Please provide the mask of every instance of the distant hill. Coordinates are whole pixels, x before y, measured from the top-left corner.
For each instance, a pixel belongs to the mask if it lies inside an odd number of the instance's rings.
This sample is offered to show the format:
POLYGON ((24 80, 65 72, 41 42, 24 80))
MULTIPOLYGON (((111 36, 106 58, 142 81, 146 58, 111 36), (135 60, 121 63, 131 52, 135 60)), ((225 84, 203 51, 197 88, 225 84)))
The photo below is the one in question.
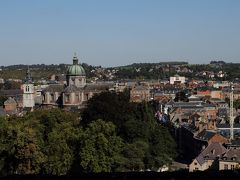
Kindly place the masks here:
MULTIPOLYGON (((221 71, 227 75, 223 78, 219 78, 216 76, 210 80, 232 80, 240 77, 240 63, 227 63, 223 61, 211 61, 210 64, 189 64, 188 62, 180 61, 176 61, 174 62, 145 63, 134 63, 129 65, 123 66, 112 67, 104 68, 100 66, 94 66, 83 63, 82 65, 85 69, 88 80, 94 79, 101 80, 112 80, 133 79, 137 80, 152 79, 167 79, 171 76, 177 74, 191 78, 205 79, 209 79, 208 75, 204 77, 201 74, 205 71, 213 73, 216 75, 221 71)), ((67 68, 70 64, 49 65, 41 64, 36 64, 34 65, 30 65, 31 73, 34 80, 44 79, 48 79, 53 74, 57 75, 66 73, 67 68)), ((28 66, 21 64, 19 65, 1 66, 0 74, 0 78, 7 79, 11 78, 16 79, 24 79, 28 66)))

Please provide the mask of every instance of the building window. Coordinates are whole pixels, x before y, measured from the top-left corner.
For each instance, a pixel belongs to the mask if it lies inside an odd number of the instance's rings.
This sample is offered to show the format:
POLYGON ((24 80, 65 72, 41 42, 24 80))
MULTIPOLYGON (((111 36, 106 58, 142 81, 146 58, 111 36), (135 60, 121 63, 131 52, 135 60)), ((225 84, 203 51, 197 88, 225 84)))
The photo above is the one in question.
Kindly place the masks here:
POLYGON ((234 170, 235 166, 234 168, 234 165, 231 165, 231 170, 234 170))
POLYGON ((50 96, 50 100, 51 102, 54 101, 54 94, 51 94, 50 96))
POLYGON ((195 170, 199 170, 199 168, 195 167, 195 170))
POLYGON ((29 92, 29 86, 26 86, 25 90, 27 91, 25 92, 29 92))
POLYGON ((79 102, 80 100, 79 96, 80 95, 76 94, 76 102, 79 102))
POLYGON ((196 161, 194 164, 195 165, 197 165, 196 161))
POLYGON ((70 99, 69 95, 65 95, 65 101, 67 104, 70 100, 70 99))
POLYGON ((224 170, 227 170, 228 168, 228 164, 224 164, 224 170))

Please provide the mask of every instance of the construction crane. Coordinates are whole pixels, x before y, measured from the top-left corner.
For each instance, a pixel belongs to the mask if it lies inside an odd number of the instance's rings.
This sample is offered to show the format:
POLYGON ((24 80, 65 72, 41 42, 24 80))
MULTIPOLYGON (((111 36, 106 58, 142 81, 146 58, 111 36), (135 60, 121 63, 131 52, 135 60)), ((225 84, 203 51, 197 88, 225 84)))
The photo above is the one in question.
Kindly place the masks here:
POLYGON ((230 123, 230 140, 233 140, 234 138, 234 129, 233 131, 234 126, 234 122, 233 109, 233 95, 234 87, 231 83, 230 88, 230 117, 229 115, 230 123))

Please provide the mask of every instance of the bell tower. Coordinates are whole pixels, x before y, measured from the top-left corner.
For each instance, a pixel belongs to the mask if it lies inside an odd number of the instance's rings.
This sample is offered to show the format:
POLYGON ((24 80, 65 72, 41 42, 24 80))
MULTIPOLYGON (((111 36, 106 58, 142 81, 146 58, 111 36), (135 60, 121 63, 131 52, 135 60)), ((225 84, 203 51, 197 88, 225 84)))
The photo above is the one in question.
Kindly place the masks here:
POLYGON ((28 107, 33 108, 35 104, 34 97, 34 85, 33 85, 31 76, 29 66, 28 69, 26 73, 26 76, 25 81, 23 85, 23 107, 28 107))

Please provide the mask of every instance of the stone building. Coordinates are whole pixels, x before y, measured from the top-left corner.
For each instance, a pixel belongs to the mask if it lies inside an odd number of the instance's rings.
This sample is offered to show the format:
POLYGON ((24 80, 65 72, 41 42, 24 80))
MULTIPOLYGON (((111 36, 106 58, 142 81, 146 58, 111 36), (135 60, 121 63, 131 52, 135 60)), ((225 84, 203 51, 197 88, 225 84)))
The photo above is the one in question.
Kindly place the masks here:
POLYGON ((4 102, 4 109, 7 115, 8 114, 15 114, 17 111, 17 103, 14 98, 10 97, 4 102))
POLYGON ((218 158, 222 156, 227 150, 222 144, 217 142, 213 142, 204 149, 192 162, 189 166, 189 170, 190 172, 197 171, 203 171, 209 169, 209 168, 214 169, 218 169, 218 158))
POLYGON ((90 98, 94 95, 108 90, 113 87, 113 84, 109 83, 91 84, 87 84, 86 81, 86 74, 84 68, 78 63, 78 59, 75 54, 73 58, 73 64, 67 68, 66 79, 67 84, 52 84, 50 85, 42 91, 42 101, 43 99, 42 105, 47 107, 52 106, 59 106, 65 108, 69 108, 73 107, 82 108, 90 98))

